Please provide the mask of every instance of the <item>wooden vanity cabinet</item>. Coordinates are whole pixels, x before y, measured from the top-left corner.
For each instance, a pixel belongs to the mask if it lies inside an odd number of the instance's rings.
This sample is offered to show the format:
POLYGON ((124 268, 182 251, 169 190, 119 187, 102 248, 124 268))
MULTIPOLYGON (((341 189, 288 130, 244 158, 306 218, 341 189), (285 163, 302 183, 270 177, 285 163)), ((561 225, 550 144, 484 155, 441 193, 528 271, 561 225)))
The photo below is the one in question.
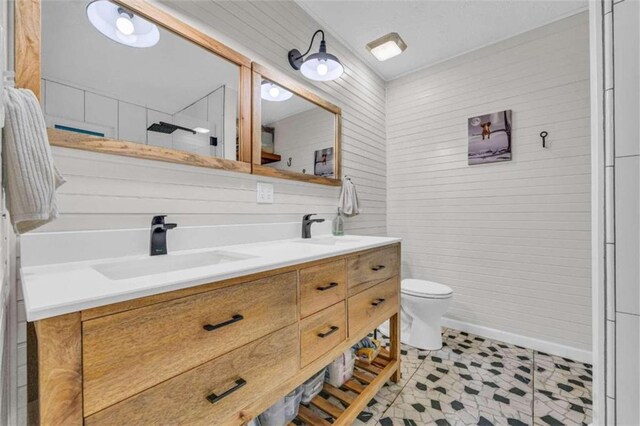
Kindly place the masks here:
MULTIPOLYGON (((345 410, 325 407, 335 419, 334 424, 350 424, 387 380, 399 380, 399 357, 400 245, 396 243, 378 248, 114 304, 37 321, 35 327, 37 338, 37 363, 29 363, 30 377, 38 377, 28 384, 38 388, 38 401, 29 405, 31 422, 45 425, 182 424, 245 424, 318 371, 387 319, 391 319, 391 346, 378 366, 366 369, 344 388, 356 391, 345 410)), ((313 424, 313 412, 303 409, 299 416, 313 424)), ((334 388, 328 392, 343 392, 334 388)))
POLYGON ((346 265, 346 259, 341 259, 334 261, 320 264, 300 269, 299 274, 300 296, 300 316, 304 318, 310 315, 345 299, 347 286, 346 265))
POLYGON ((346 304, 344 300, 334 305, 308 317, 301 320, 300 325, 301 367, 306 366, 346 340, 347 336, 346 318, 346 304))
POLYGON ((88 416, 164 381, 291 324, 297 321, 296 275, 294 271, 233 286, 206 292, 82 322, 84 414, 88 416))

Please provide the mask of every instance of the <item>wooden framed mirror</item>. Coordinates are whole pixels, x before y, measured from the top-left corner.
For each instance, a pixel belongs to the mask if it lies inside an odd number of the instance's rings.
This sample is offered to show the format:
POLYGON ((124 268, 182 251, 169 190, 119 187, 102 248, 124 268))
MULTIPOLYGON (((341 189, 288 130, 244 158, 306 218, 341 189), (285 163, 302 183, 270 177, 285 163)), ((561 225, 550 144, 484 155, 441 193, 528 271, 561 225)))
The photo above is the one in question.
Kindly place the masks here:
POLYGON ((252 66, 253 72, 253 112, 252 117, 253 137, 253 174, 337 186, 341 184, 341 108, 321 98, 296 81, 281 73, 265 67, 254 62, 252 66))
POLYGON ((15 11, 15 52, 16 86, 30 89, 41 99, 51 145, 247 173, 251 172, 251 60, 144 0, 115 0, 111 2, 17 0, 15 11), (98 4, 102 9, 97 9, 98 19, 105 19, 115 12, 135 23, 135 31, 132 36, 121 33, 118 24, 104 31, 96 24, 90 8, 98 4), (154 44, 141 46, 142 36, 138 36, 139 22, 155 28, 154 44))

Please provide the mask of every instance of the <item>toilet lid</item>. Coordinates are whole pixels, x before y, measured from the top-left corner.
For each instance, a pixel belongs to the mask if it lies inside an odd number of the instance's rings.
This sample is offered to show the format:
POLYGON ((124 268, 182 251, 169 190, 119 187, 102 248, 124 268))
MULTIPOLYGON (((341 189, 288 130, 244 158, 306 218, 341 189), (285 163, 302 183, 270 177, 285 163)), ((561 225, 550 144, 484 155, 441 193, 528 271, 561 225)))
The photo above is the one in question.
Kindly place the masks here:
POLYGON ((438 283, 430 281, 415 279, 403 279, 401 283, 401 292, 405 294, 426 298, 441 298, 449 296, 453 293, 453 290, 448 286, 438 283))

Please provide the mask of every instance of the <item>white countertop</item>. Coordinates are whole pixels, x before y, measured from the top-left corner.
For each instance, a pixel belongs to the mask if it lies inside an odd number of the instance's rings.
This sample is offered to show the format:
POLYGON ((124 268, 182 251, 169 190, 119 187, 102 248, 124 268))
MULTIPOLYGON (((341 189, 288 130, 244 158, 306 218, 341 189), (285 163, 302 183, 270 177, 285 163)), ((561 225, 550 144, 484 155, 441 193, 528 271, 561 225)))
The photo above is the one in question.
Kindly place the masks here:
POLYGON ((27 319, 33 321, 82 310, 227 279, 372 248, 399 242, 400 238, 361 236, 332 237, 324 235, 311 239, 327 241, 335 237, 335 244, 314 244, 298 239, 280 240, 256 243, 232 245, 170 252, 166 257, 215 252, 233 253, 251 257, 235 261, 130 278, 114 280, 97 271, 94 267, 115 262, 144 260, 150 257, 143 255, 23 267, 20 272, 27 319))

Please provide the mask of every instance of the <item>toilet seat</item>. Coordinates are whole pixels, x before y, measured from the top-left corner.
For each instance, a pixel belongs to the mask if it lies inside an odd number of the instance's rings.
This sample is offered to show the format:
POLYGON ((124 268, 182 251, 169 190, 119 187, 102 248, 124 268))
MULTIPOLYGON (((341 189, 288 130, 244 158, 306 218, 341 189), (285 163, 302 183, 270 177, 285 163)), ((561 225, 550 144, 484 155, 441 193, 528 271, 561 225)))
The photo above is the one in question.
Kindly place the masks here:
POLYGON ((433 299, 444 299, 452 297, 453 291, 450 287, 442 284, 430 281, 415 279, 403 279, 401 283, 401 292, 402 294, 420 298, 433 299))

